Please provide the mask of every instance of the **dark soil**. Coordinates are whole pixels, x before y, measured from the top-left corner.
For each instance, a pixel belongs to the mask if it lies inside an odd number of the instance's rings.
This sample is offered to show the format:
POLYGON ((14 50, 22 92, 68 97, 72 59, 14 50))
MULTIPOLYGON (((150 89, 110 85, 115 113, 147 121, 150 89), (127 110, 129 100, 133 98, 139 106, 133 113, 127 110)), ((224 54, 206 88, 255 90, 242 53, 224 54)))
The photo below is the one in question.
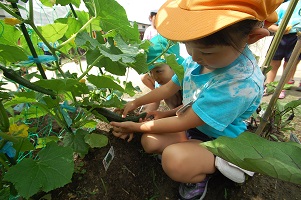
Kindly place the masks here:
MULTIPOLYGON (((94 200, 164 200, 168 199, 173 200, 179 199, 177 197, 179 183, 172 180, 165 174, 161 167, 160 163, 156 160, 156 156, 147 154, 144 152, 140 144, 140 138, 137 134, 133 140, 129 143, 116 137, 108 132, 108 125, 101 123, 98 128, 97 132, 106 134, 109 138, 109 145, 100 149, 93 149, 82 159, 78 157, 75 159, 76 165, 76 171, 72 179, 72 182, 45 195, 41 195, 33 199, 41 199, 64 200, 70 199, 79 200, 85 199, 94 200), (102 162, 111 145, 114 148, 115 156, 106 172, 102 162)), ((209 183, 208 190, 205 200, 221 200, 225 199, 236 200, 294 200, 301 199, 301 185, 289 183, 259 174, 249 178, 244 184, 237 184, 231 181, 219 173, 216 173, 211 179, 209 183)))

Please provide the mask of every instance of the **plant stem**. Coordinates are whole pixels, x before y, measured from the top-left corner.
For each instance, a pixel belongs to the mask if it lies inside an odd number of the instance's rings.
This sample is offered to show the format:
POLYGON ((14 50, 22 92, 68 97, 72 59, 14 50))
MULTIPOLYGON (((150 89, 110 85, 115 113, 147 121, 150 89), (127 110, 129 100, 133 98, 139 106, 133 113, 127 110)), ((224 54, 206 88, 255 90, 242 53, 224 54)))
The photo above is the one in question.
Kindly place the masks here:
POLYGON ((86 29, 89 24, 93 22, 93 20, 97 17, 92 17, 91 19, 87 21, 85 25, 76 33, 74 34, 67 40, 58 46, 57 49, 59 49, 63 47, 65 45, 74 40, 77 35, 77 34, 86 29))
POLYGON ((29 0, 29 19, 30 21, 34 21, 33 9, 33 5, 32 0, 29 0))
MULTIPOLYGON (((38 56, 33 45, 26 28, 24 23, 22 23, 21 25, 20 23, 21 29, 21 30, 24 36, 30 50, 34 58, 38 58, 38 56)), ((42 67, 41 63, 36 63, 38 69, 43 79, 47 79, 46 75, 42 67)), ((20 15, 18 16, 22 17, 20 12, 19 11, 18 7, 16 3, 11 3, 12 7, 17 11, 15 11, 17 15, 20 15)))
POLYGON ((0 1, 0 7, 4 10, 9 14, 21 21, 23 22, 24 20, 21 16, 17 14, 9 8, 2 3, 0 1))
POLYGON ((298 39, 296 44, 294 48, 290 58, 277 86, 275 91, 272 97, 264 114, 262 118, 264 118, 263 119, 256 131, 256 134, 261 135, 264 137, 267 137, 267 135, 262 135, 262 132, 264 128, 268 122, 268 120, 271 115, 273 109, 275 105, 281 91, 287 81, 288 81, 290 73, 298 61, 298 56, 300 55, 301 51, 301 35, 299 31, 298 35, 298 39))
POLYGON ((19 140, 14 137, 10 135, 9 135, 6 133, 0 131, 0 137, 6 140, 10 141, 14 143, 17 143, 18 141, 19 140))
POLYGON ((2 126, 1 128, 0 126, 0 129, 4 132, 8 132, 9 130, 9 121, 7 113, 3 105, 2 101, 0 101, 0 116, 1 122, 0 122, 2 126))
POLYGON ((101 55, 96 59, 95 59, 93 63, 90 65, 88 67, 85 71, 86 72, 83 72, 81 76, 78 78, 77 79, 77 80, 81 80, 92 68, 93 66, 94 68, 94 66, 100 59, 104 57, 105 56, 101 55))
POLYGON ((77 15, 74 9, 72 4, 70 3, 69 2, 69 6, 74 16, 74 18, 77 18, 77 15))
POLYGON ((262 71, 267 67, 269 66, 272 59, 279 45, 281 39, 286 28, 290 18, 298 2, 298 0, 291 0, 288 7, 287 11, 286 11, 283 19, 274 37, 271 45, 268 50, 265 60, 263 64, 262 71))

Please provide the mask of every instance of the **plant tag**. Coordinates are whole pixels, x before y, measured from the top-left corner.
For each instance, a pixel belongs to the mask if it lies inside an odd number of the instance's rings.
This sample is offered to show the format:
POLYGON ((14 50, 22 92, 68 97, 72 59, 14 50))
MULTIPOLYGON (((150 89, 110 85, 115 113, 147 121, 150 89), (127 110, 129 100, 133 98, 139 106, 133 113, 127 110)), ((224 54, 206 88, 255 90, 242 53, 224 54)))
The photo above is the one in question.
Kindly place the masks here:
POLYGON ((106 170, 110 167, 109 166, 115 155, 114 154, 114 150, 113 146, 111 146, 104 159, 103 160, 103 164, 106 171, 108 171, 106 170))

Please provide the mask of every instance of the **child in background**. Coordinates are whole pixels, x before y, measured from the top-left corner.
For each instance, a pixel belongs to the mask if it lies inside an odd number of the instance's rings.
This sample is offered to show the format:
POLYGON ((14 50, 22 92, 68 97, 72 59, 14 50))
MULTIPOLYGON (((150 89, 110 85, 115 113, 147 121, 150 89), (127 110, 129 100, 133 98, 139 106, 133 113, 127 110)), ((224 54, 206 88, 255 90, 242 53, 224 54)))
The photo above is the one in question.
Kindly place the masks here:
POLYGON ((157 12, 157 10, 153 10, 150 12, 149 19, 151 23, 151 26, 150 26, 146 29, 144 33, 143 40, 149 40, 151 39, 158 34, 157 30, 156 29, 155 23, 155 19, 157 12))
MULTIPOLYGON (((154 63, 148 66, 149 71, 149 75, 155 82, 155 88, 158 88, 163 85, 169 82, 175 73, 170 66, 166 64, 164 57, 163 51, 165 51, 169 43, 167 39, 158 34, 158 35, 151 39, 152 45, 149 49, 147 55, 147 63, 150 63, 154 60, 159 56, 162 55, 161 57, 157 59, 154 63)), ((152 117, 154 119, 158 119, 177 115, 176 112, 182 105, 182 91, 178 90, 174 95, 163 99, 169 108, 169 110, 162 111, 158 111, 159 106, 161 101, 161 99, 155 102, 152 102, 146 105, 143 105, 143 112, 148 112, 146 118, 152 117)), ((168 50, 164 53, 168 55, 173 54, 176 56, 176 60, 180 65, 184 59, 179 55, 180 51, 179 50, 179 43, 176 43, 169 47, 168 50)), ((112 133, 117 137, 124 139, 128 138, 127 141, 131 141, 133 137, 133 134, 128 135, 124 135, 117 133, 112 133)))
MULTIPOLYGON (((293 51, 298 39, 297 34, 298 31, 301 31, 301 1, 299 1, 296 6, 292 15, 288 23, 283 36, 282 37, 278 47, 272 60, 270 64, 273 68, 267 73, 266 84, 270 83, 274 81, 278 71, 279 67, 281 66, 282 60, 284 60, 283 65, 283 70, 285 69, 293 51)), ((277 10, 278 16, 278 21, 274 24, 269 27, 270 32, 277 32, 280 25, 288 8, 290 2, 288 1, 279 6, 277 10)), ((295 83, 294 79, 294 75, 297 68, 298 64, 301 59, 301 54, 300 54, 297 61, 294 65, 293 69, 290 75, 290 80, 288 80, 288 84, 293 84, 295 83)), ((283 100, 286 96, 286 91, 282 90, 278 98, 283 100)), ((268 95, 266 92, 264 95, 268 95)), ((300 85, 301 87, 301 82, 300 85)))
MULTIPOLYGON (((149 115, 153 115, 155 119, 163 118, 165 117, 174 116, 178 108, 178 107, 182 105, 182 95, 180 89, 177 93, 170 97, 165 99, 164 100, 166 104, 170 110, 162 112, 163 111, 157 111, 161 102, 159 101, 146 105, 145 112, 148 112, 149 115)), ((148 66, 149 71, 149 75, 155 82, 155 89, 165 84, 170 81, 175 72, 167 65, 163 55, 157 59, 154 63, 148 66)), ((161 55, 163 51, 165 51, 169 44, 167 39, 158 34, 158 35, 150 40, 152 44, 149 49, 147 55, 147 63, 151 62, 161 55)), ((178 63, 181 64, 184 59, 180 56, 179 43, 174 43, 164 54, 174 54, 178 63)))
POLYGON ((166 174, 175 181, 181 182, 179 189, 180 199, 204 199, 206 192, 209 178, 216 171, 215 162, 215 156, 208 150, 200 146, 200 142, 208 141, 223 136, 234 138, 247 130, 244 120, 248 119, 256 110, 260 103, 263 93, 264 77, 248 45, 255 42, 264 37, 269 35, 269 31, 263 28, 263 23, 271 15, 283 0, 180 0, 167 0, 159 10, 156 19, 156 26, 159 33, 163 36, 171 40, 184 42, 190 56, 183 62, 184 70, 184 79, 180 83, 176 75, 166 84, 131 102, 127 102, 122 116, 126 116, 128 112, 144 104, 158 101, 173 95, 179 90, 183 90, 183 107, 178 112, 177 116, 139 123, 129 122, 110 122, 116 132, 123 136, 134 132, 143 134, 141 142, 145 151, 149 153, 162 153, 162 167, 166 174))
MULTIPOLYGON (((155 19, 157 12, 157 10, 153 10, 150 12, 149 19, 151 23, 151 26, 150 26, 146 29, 144 33, 143 40, 151 40, 154 36, 158 35, 158 33, 155 26, 155 19)), ((152 77, 149 76, 149 74, 143 74, 142 76, 141 74, 141 79, 142 83, 146 86, 151 90, 155 89, 155 82, 152 77)))

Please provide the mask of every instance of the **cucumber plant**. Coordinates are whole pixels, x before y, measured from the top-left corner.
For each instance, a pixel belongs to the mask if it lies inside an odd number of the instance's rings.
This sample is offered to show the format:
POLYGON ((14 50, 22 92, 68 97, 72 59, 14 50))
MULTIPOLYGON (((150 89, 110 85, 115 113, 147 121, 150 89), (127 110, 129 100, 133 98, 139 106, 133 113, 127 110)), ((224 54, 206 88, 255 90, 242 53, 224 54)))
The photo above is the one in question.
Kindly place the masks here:
MULTIPOLYGON (((122 95, 134 96, 137 90, 129 80, 121 82, 118 77, 125 76, 129 68, 133 69, 140 74, 147 71, 146 52, 150 45, 150 41, 141 41, 137 24, 129 22, 124 8, 115 1, 109 0, 89 0, 39 1, 46 6, 51 7, 57 4, 71 8, 67 17, 57 19, 51 24, 38 26, 34 23, 33 0, 8 0, 9 3, 0 2, 0 6, 10 17, 0 21, 0 73, 2 70, 3 77, 0 82, 0 105, 1 110, 0 135, 0 156, 0 191, 1 197, 10 195, 28 198, 40 191, 49 191, 70 182, 74 168, 72 154, 76 153, 82 156, 86 155, 90 148, 100 148, 108 144, 108 139, 105 135, 93 133, 98 121, 124 120, 118 115, 106 108, 121 108, 124 104, 122 95), (53 135, 42 135, 36 140, 30 135, 37 135, 34 129, 25 125, 30 119, 38 119, 46 115, 50 116, 61 128, 61 132, 53 135), (75 73, 73 69, 66 69, 64 63, 77 62, 81 69, 75 73), (50 55, 42 55, 45 53, 36 45, 41 42, 49 48, 50 55), (28 3, 27 16, 21 16, 19 9, 25 9, 21 3, 28 3), (19 88, 15 91, 5 87, 7 82, 13 82, 19 88), (79 8, 81 2, 85 5, 88 12, 72 9, 75 7, 79 8), (61 171, 66 175, 63 179, 56 177, 61 171), (40 177, 33 181, 29 177, 40 177), (59 155, 60 159, 56 159, 53 155, 59 155), (26 132, 25 136, 16 134, 26 132), (16 106, 22 107, 16 112, 16 106), (14 152, 3 151, 9 149, 14 152), (60 165, 53 166, 53 162, 60 165), (56 175, 51 177, 51 173, 56 175), (19 73, 24 71, 28 73, 19 73)), ((181 67, 177 64, 173 55, 165 55, 169 65, 181 72, 181 67)), ((140 116, 125 119, 137 121, 140 116)))

